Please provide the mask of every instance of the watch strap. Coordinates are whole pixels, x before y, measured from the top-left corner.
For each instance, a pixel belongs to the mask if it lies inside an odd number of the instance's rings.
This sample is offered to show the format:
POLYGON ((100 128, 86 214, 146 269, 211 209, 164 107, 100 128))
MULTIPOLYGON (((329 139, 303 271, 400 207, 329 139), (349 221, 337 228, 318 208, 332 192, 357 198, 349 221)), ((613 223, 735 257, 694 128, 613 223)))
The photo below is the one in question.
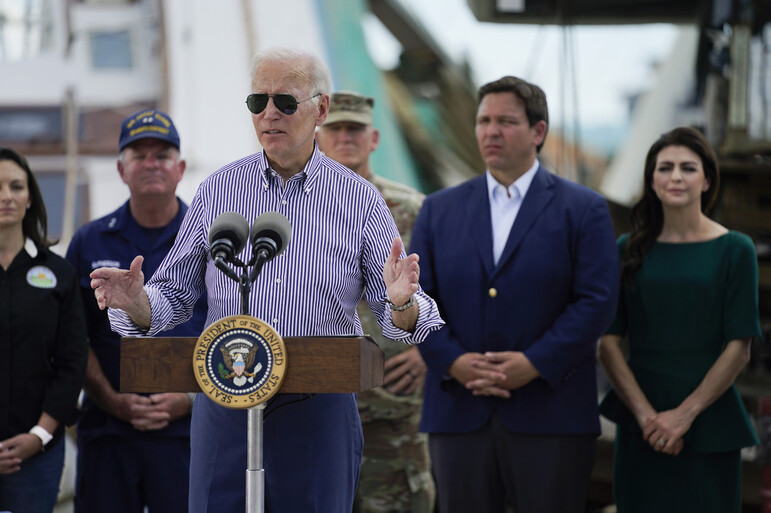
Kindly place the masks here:
POLYGON ((408 302, 400 306, 395 305, 387 298, 387 302, 389 306, 392 311, 400 312, 405 310, 411 307, 416 303, 414 294, 409 298, 408 302))
POLYGON ((46 430, 46 429, 39 425, 34 425, 29 431, 29 433, 35 435, 41 440, 43 448, 53 439, 53 435, 46 430))

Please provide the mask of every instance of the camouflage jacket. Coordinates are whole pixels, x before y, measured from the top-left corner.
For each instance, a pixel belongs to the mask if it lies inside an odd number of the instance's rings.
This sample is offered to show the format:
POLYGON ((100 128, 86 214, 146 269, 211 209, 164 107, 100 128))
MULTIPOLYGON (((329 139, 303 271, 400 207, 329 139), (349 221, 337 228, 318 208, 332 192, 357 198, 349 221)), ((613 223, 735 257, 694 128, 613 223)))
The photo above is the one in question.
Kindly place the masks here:
MULTIPOLYGON (((396 224, 405 247, 408 248, 414 223, 425 196, 421 193, 409 187, 372 174, 370 180, 378 189, 383 196, 396 224)), ((358 399, 362 423, 377 419, 402 419, 416 415, 416 407, 418 419, 422 393, 422 389, 408 396, 399 396, 392 394, 382 388, 378 388, 359 394, 358 399)), ((366 303, 361 301, 357 309, 362 324, 363 332, 371 336, 385 354, 386 359, 410 348, 409 345, 383 337, 381 329, 366 303)))

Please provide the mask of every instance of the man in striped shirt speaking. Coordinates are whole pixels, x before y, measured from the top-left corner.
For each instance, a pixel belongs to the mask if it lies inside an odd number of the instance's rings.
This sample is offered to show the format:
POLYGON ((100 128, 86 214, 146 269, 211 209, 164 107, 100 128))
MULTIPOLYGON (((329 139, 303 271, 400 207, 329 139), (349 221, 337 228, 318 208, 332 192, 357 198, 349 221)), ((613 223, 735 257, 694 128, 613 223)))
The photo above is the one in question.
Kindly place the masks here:
MULTIPOLYGON (((263 51, 253 59, 252 92, 246 101, 263 151, 226 165, 204 180, 194 197, 172 250, 146 286, 142 287, 141 255, 132 262, 129 270, 102 267, 91 274, 99 307, 108 308, 113 329, 124 335, 152 335, 187 320, 197 297, 206 293, 209 304, 207 324, 240 312, 238 285, 214 267, 207 235, 214 219, 223 212, 236 211, 250 221, 271 210, 285 215, 293 226, 292 239, 283 253, 266 265, 251 290, 250 314, 271 324, 283 336, 349 335, 362 333, 355 306, 363 294, 387 337, 412 344, 422 342, 429 332, 444 325, 433 300, 418 288, 418 255, 406 256, 388 207, 376 188, 347 168, 323 156, 315 146, 314 131, 327 117, 331 84, 328 69, 316 56, 300 51, 280 48, 263 51)), ((273 513, 351 511, 361 461, 362 432, 354 394, 318 394, 310 398, 279 394, 266 405, 264 429, 265 505, 273 513)), ((190 511, 195 513, 245 510, 246 411, 225 409, 200 393, 194 407, 191 429, 190 511)), ((252 250, 249 246, 238 257, 248 262, 252 250)))

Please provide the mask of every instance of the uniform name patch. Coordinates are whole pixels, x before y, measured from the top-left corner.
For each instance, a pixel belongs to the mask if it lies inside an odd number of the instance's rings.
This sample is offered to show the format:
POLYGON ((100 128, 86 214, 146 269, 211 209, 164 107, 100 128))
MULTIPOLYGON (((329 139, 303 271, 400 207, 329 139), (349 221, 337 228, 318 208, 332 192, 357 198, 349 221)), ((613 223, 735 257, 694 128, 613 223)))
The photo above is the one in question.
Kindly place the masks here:
POLYGON ((92 269, 95 269, 103 267, 113 267, 120 268, 120 262, 112 260, 104 259, 99 260, 91 262, 92 269))

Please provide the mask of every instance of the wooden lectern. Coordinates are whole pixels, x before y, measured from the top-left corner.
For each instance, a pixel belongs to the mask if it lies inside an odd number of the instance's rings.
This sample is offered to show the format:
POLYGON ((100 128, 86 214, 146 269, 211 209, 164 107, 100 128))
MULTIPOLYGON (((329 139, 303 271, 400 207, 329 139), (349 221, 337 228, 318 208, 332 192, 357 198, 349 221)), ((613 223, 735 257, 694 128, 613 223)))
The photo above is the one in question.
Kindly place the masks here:
MULTIPOLYGON (((354 393, 382 385, 384 369, 384 354, 370 338, 365 336, 332 336, 328 337, 282 337, 286 353, 286 373, 278 391, 282 393, 354 393)), ((120 391, 138 393, 185 392, 199 392, 200 388, 194 374, 193 355, 199 338, 185 337, 125 337, 121 339, 120 360, 120 391)), ((246 480, 246 511, 264 512, 264 470, 262 466, 262 413, 265 403, 246 409, 248 416, 248 436, 246 480)))
MULTIPOLYGON (((326 337, 283 337, 287 355, 287 370, 279 393, 355 393, 382 385, 384 368, 384 354, 368 336, 330 336, 326 337)), ((198 339, 191 337, 124 337, 121 342, 120 357, 120 391, 136 393, 199 392, 199 387, 193 372, 193 351, 198 339)))

